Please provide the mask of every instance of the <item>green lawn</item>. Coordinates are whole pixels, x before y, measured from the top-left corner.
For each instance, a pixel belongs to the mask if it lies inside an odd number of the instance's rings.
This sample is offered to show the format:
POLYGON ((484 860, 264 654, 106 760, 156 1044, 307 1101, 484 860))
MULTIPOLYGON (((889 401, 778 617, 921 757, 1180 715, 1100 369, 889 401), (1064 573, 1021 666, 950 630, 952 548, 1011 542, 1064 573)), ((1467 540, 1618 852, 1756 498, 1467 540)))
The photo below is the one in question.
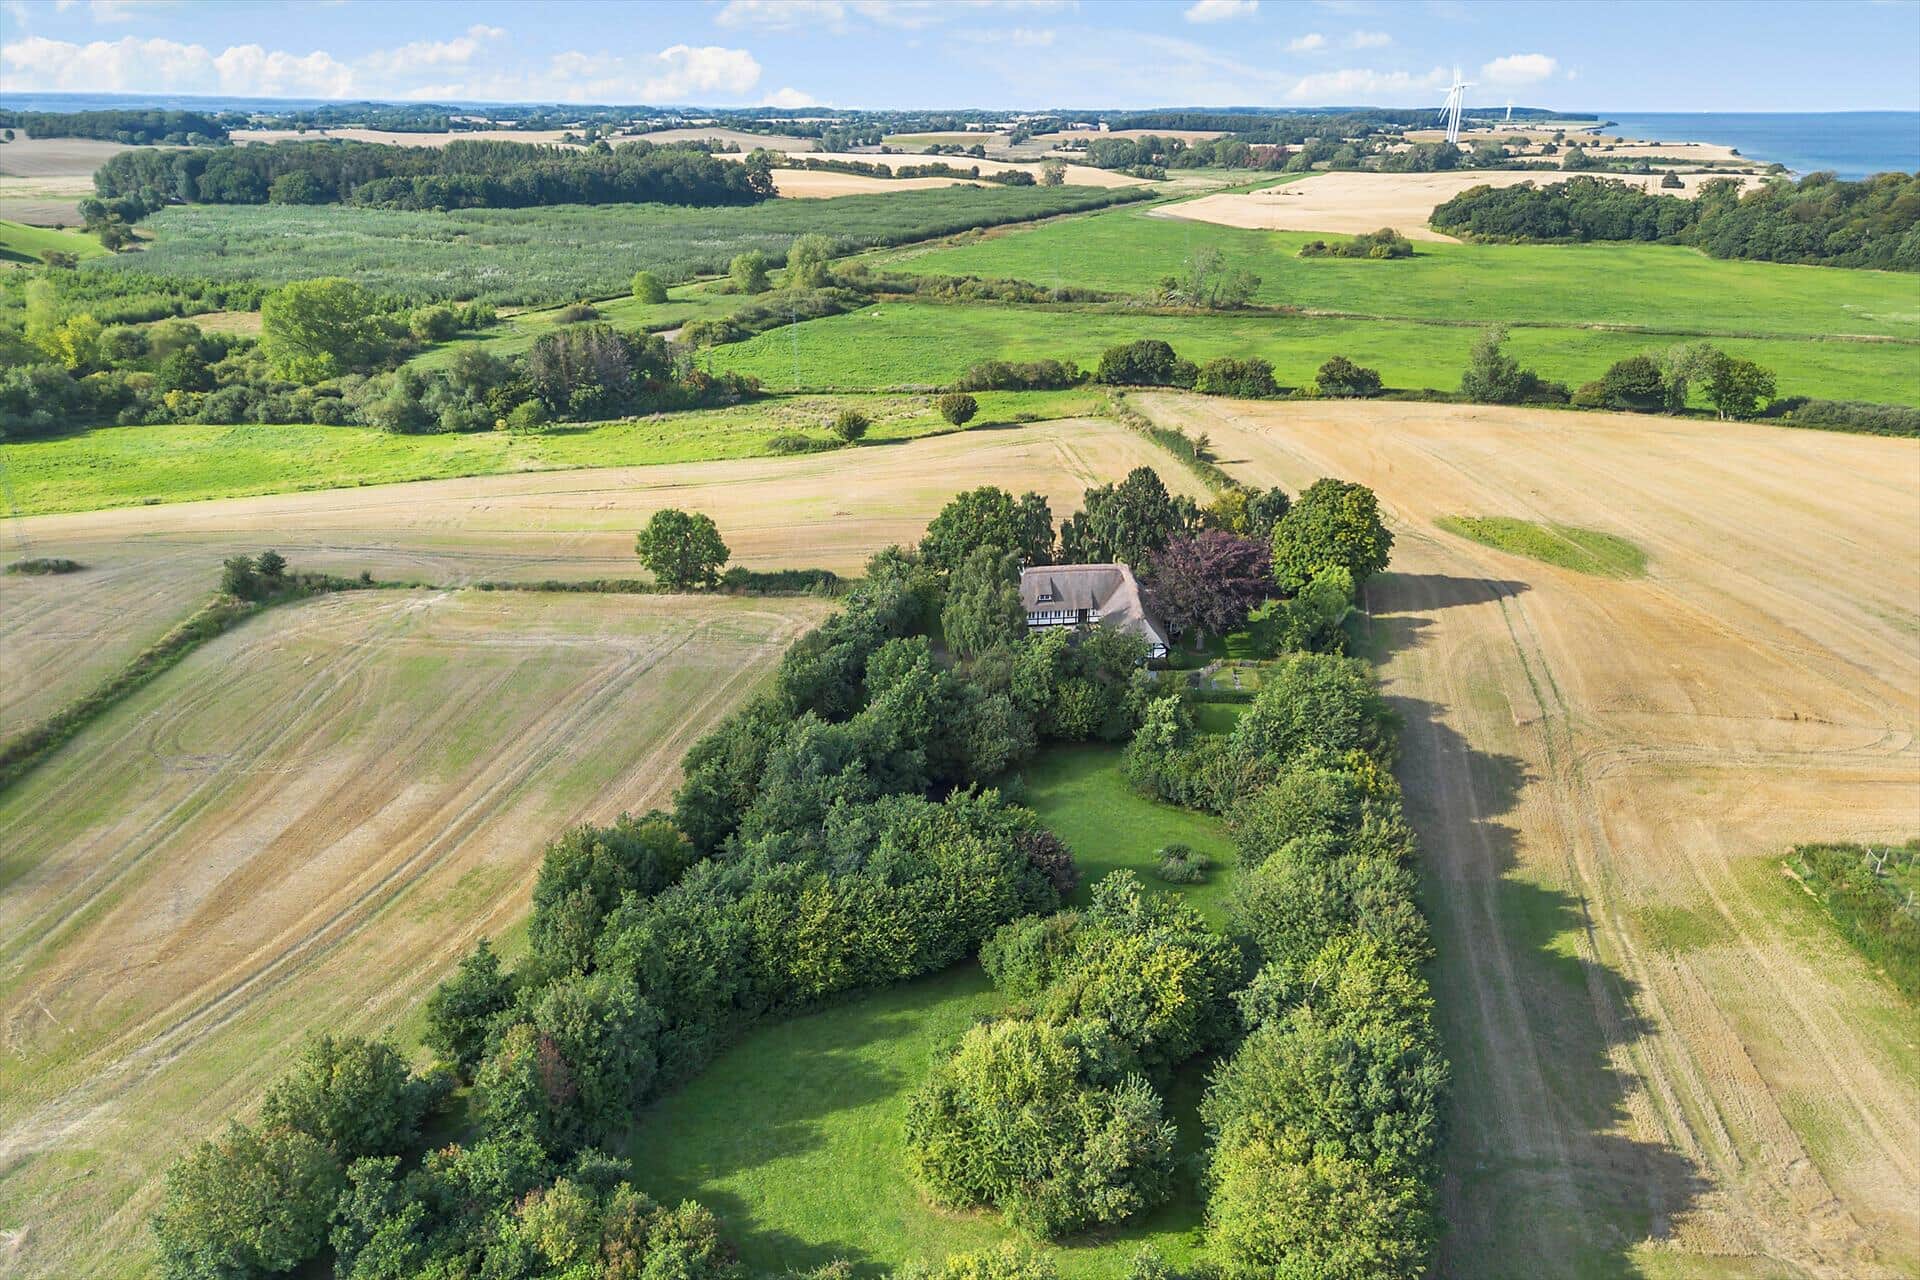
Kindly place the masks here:
MULTIPOLYGON (((1154 216, 1146 207, 1126 207, 1039 225, 988 232, 959 244, 897 253, 896 269, 917 273, 1022 278, 1044 283, 1142 293, 1201 248, 1218 249, 1229 267, 1248 269, 1261 279, 1257 302, 1341 313, 1487 323, 1628 326, 1676 332, 1892 336, 1920 339, 1920 286, 1907 274, 1712 259, 1690 248, 1646 244, 1518 245, 1419 243, 1414 258, 1388 261, 1298 258, 1299 246, 1321 236, 1231 228, 1154 216)), ((1898 357, 1913 365, 1913 352, 1898 357)))
MULTIPOLYGON (((953 1213, 928 1206, 909 1176, 901 1137, 909 1095, 972 1023, 1003 1004, 978 966, 969 965, 758 1029, 744 1037, 695 1080, 641 1114, 629 1145, 638 1185, 662 1202, 694 1197, 715 1210, 752 1272, 776 1272, 845 1257, 868 1277, 909 1260, 989 1248, 1017 1238, 993 1213, 953 1213)), ((1206 817, 1149 802, 1133 794, 1120 775, 1118 748, 1085 747, 1050 749, 1027 773, 1026 801, 1071 846, 1088 880, 1125 865, 1151 876, 1152 852, 1168 840, 1181 840, 1229 862, 1231 851, 1217 823, 1206 817)), ((1202 1204, 1193 1162, 1203 1142, 1197 1111, 1209 1064, 1195 1061, 1180 1071, 1168 1093, 1168 1107, 1180 1130, 1181 1173, 1176 1198, 1126 1228, 1047 1247, 1068 1280, 1119 1280, 1140 1245, 1151 1242, 1176 1267, 1199 1258, 1202 1204)), ((1193 895, 1202 908, 1217 917, 1222 884, 1217 880, 1193 895)))
MULTIPOLYGON (((524 471, 668 463, 764 456, 774 434, 799 429, 818 435, 840 403, 816 397, 798 397, 610 423, 563 426, 535 436, 504 433, 394 435, 359 426, 190 424, 100 428, 49 439, 0 443, 0 459, 18 515, 524 471)), ((976 426, 1079 414, 1093 407, 1091 391, 980 394, 976 426)), ((859 407, 874 420, 868 442, 907 439, 951 430, 925 396, 864 397, 859 407)))
POLYGON ((83 259, 107 256, 109 252, 94 236, 77 231, 65 231, 0 220, 0 261, 39 263, 43 252, 50 250, 72 253, 83 259))
MULTIPOLYGON (((601 319, 624 331, 642 330, 651 332, 675 328, 695 318, 722 317, 742 307, 748 300, 740 296, 706 292, 696 287, 670 289, 668 301, 658 304, 643 303, 629 295, 593 303, 601 319)), ((539 337, 558 328, 558 318, 565 304, 523 312, 502 318, 496 324, 437 345, 410 361, 414 367, 429 368, 448 366, 460 350, 478 346, 499 357, 524 354, 539 337)))
POLYGON ((1561 524, 1546 524, 1509 517, 1442 516, 1435 520, 1440 528, 1493 548, 1584 573, 1617 578, 1644 577, 1646 566, 1645 552, 1629 540, 1604 532, 1561 524))
MULTIPOLYGON (((1381 371, 1388 387, 1455 390, 1477 331, 1471 327, 1267 314, 1225 315, 1143 315, 1117 311, 1074 311, 1035 307, 889 303, 776 331, 713 350, 714 364, 760 377, 771 390, 913 387, 948 384, 979 360, 1071 359, 1091 368, 1106 347, 1143 338, 1168 340, 1182 356, 1199 362, 1221 356, 1261 356, 1272 362, 1283 385, 1306 383, 1323 361, 1338 353, 1381 371)), ((1920 355, 1906 345, 1771 338, 1718 340, 1723 350, 1755 360, 1777 373, 1781 393, 1920 405, 1920 355)), ((1616 360, 1670 344, 1671 339, 1603 330, 1526 328, 1513 330, 1508 351, 1544 376, 1573 386, 1597 378, 1616 360)))

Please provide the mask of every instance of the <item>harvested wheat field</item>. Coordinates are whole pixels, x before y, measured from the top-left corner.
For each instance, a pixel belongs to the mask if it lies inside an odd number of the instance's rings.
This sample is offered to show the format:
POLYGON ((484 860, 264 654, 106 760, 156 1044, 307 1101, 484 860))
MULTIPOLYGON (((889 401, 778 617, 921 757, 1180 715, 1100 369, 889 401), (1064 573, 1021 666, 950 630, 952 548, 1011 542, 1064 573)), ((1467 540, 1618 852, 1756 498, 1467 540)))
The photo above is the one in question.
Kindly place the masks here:
MULTIPOLYGON (((1152 215, 1242 228, 1356 234, 1391 227, 1414 240, 1451 243, 1453 239, 1426 226, 1435 207, 1463 191, 1479 185, 1502 187, 1531 182, 1543 185, 1561 180, 1568 175, 1546 171, 1491 170, 1401 174, 1334 172, 1247 193, 1221 193, 1154 209, 1152 215)), ((1701 183, 1723 175, 1680 175, 1685 188, 1676 195, 1693 196, 1701 183)), ((1618 180, 1656 190, 1661 175, 1618 176, 1618 180)), ((1757 184, 1758 179, 1734 176, 1727 180, 1757 184)))
POLYGON ((667 803, 683 750, 757 684, 789 642, 826 612, 825 601, 370 590, 279 607, 212 642, 91 727, 0 798, 0 1222, 21 1228, 8 1274, 61 1277, 145 1274, 147 1225, 167 1162, 233 1114, 247 1112, 312 1031, 383 1033, 403 1024, 476 936, 509 934, 523 914, 544 842, 568 825, 667 803))
POLYGON ((1178 490, 1199 495, 1190 477, 1142 437, 1105 420, 1072 419, 795 457, 500 475, 24 518, 11 523, 12 554, 69 557, 89 567, 81 573, 51 577, 0 576, 0 735, 6 737, 94 684, 200 604, 215 587, 222 558, 273 546, 299 568, 447 585, 484 579, 644 577, 633 552, 633 536, 655 510, 670 505, 712 514, 738 563, 754 568, 819 567, 853 573, 880 546, 916 541, 927 522, 956 491, 984 484, 1042 492, 1059 512, 1071 510, 1089 485, 1118 479, 1136 465, 1155 464, 1178 490))
POLYGON ((1427 905, 1437 933, 1436 994, 1456 1084, 1440 1275, 1892 1277, 1920 1275, 1920 1015, 1836 936, 1778 869, 1796 841, 1907 838, 1920 826, 1920 444, 1910 441, 1657 418, 1406 404, 1267 405, 1149 395, 1140 401, 1157 419, 1207 433, 1229 472, 1296 490, 1325 474, 1375 486, 1396 538, 1391 572, 1368 589, 1387 690, 1406 722, 1400 771, 1422 841, 1427 905), (1436 529, 1435 518, 1463 513, 1575 525, 1628 539, 1647 554, 1645 578, 1595 578, 1493 550, 1436 529))
POLYGON ((818 170, 775 168, 773 175, 777 195, 784 198, 819 199, 849 195, 888 194, 906 191, 947 187, 973 181, 963 177, 934 177, 896 178, 818 170))
POLYGON ((344 140, 417 147, 442 147, 456 141, 501 141, 558 146, 569 130, 519 130, 505 128, 434 132, 393 131, 353 127, 302 129, 233 129, 229 135, 234 145, 327 140, 344 140))
MULTIPOLYGON (((977 167, 983 176, 1010 170, 1031 173, 1037 178, 1046 162, 981 159, 960 155, 887 154, 854 152, 813 153, 811 159, 868 164, 892 171, 900 168, 942 163, 962 171, 977 167)), ((1065 167, 1064 184, 1105 188, 1147 185, 1151 180, 1116 171, 1069 163, 1065 167)), ((910 190, 905 184, 919 179, 878 179, 884 186, 865 186, 837 194, 865 193, 875 190, 910 190)), ((797 172, 816 177, 861 178, 865 175, 802 170, 797 172)), ((785 195, 788 171, 779 170, 775 179, 785 195)), ((745 154, 725 153, 715 157, 724 160, 745 160, 745 154)), ((949 185, 957 179, 940 179, 936 185, 949 185)), ((962 177, 956 181, 985 181, 962 177)))

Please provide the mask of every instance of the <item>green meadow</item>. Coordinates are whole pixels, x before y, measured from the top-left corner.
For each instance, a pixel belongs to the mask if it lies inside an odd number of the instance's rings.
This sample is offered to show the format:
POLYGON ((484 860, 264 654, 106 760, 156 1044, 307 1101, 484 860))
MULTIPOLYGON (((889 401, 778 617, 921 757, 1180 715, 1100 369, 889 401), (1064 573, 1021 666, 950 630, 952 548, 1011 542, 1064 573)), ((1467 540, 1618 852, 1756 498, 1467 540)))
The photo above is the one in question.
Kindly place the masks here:
POLYGON ((1893 273, 1712 259, 1690 248, 1648 244, 1520 245, 1417 243, 1414 258, 1394 260, 1299 258, 1298 249, 1311 239, 1340 237, 1241 229, 1157 216, 1146 208, 1128 207, 1032 226, 974 233, 953 244, 883 254, 892 269, 927 274, 1022 278, 1046 284, 1144 293, 1202 248, 1217 249, 1227 267, 1251 271, 1261 279, 1256 303, 1356 315, 1524 324, 1625 326, 1671 333, 1849 335, 1920 338, 1920 292, 1911 276, 1893 273))
MULTIPOLYGON (((1145 338, 1164 339, 1189 360, 1257 356, 1271 360, 1283 386, 1308 382, 1322 361, 1339 354, 1380 370, 1389 388, 1455 390, 1478 329, 1467 326, 1271 314, 1148 315, 1118 310, 1066 310, 1040 307, 889 303, 764 334, 711 352, 714 366, 752 374, 774 391, 937 386, 951 382, 980 360, 1070 359, 1090 368, 1108 346, 1145 338)), ((1780 338, 1716 339, 1716 345, 1777 371, 1781 393, 1920 405, 1920 351, 1904 345, 1780 338)), ((1611 363, 1628 356, 1662 349, 1680 339, 1595 329, 1525 328, 1512 330, 1509 351, 1544 376, 1574 386, 1599 377, 1611 363)))
POLYGON ((78 231, 57 230, 0 219, 0 262, 40 263, 42 252, 55 251, 71 253, 82 259, 106 256, 108 252, 95 237, 78 231))
MULTIPOLYGON (((592 303, 599 319, 626 331, 656 332, 674 329, 696 318, 724 317, 746 304, 741 296, 707 292, 692 288, 675 288, 664 303, 648 304, 629 295, 592 303)), ((526 353, 538 338, 561 327, 560 316, 568 304, 528 310, 501 317, 495 324, 432 347, 409 362, 415 368, 435 368, 450 365, 459 351, 478 348, 500 358, 526 353)))
POLYGON ((1435 522, 1441 528, 1489 547, 1580 572, 1607 577, 1628 578, 1645 576, 1647 556, 1639 546, 1624 538, 1600 531, 1561 524, 1547 524, 1509 517, 1441 516, 1435 522))
MULTIPOLYGON (((757 1029, 745 1036, 691 1082, 642 1113, 629 1142, 637 1183, 663 1203, 693 1197, 716 1211, 750 1271, 787 1273, 845 1258, 863 1278, 911 1260, 1031 1242, 1007 1228, 995 1213, 942 1211, 925 1202, 910 1176, 902 1137, 907 1103, 930 1068, 978 1018, 994 1015, 1005 1003, 979 968, 971 964, 757 1029)), ((1023 776, 1023 800, 1072 848, 1087 883, 1125 866, 1153 888, 1186 893, 1205 913, 1219 920, 1232 872, 1177 891, 1153 878, 1154 854, 1164 843, 1184 841, 1230 869, 1231 848, 1218 821, 1142 799, 1126 784, 1115 747, 1049 749, 1023 776)), ((1068 1280, 1118 1280, 1140 1247, 1151 1244, 1176 1268, 1199 1261, 1203 1210, 1195 1160, 1205 1146, 1197 1111, 1210 1063, 1195 1060, 1180 1069, 1165 1096, 1179 1132, 1180 1169, 1174 1199, 1121 1228, 1040 1246, 1068 1280)))

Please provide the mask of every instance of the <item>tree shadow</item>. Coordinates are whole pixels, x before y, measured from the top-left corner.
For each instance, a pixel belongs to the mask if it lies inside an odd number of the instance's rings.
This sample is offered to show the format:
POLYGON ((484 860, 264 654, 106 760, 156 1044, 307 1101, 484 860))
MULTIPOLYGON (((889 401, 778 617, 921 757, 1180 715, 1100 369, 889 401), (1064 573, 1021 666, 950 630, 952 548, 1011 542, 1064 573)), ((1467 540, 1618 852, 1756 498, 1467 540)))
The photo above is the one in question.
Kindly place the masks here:
POLYGON ((1477 750, 1440 719, 1441 707, 1413 698, 1388 700, 1401 719, 1408 814, 1420 836, 1423 893, 1434 934, 1436 1015, 1454 1076, 1441 1193, 1447 1224, 1436 1267, 1438 1275, 1632 1277, 1642 1274, 1631 1253, 1637 1244, 1666 1237, 1674 1220, 1697 1204, 1709 1185, 1690 1158, 1664 1144, 1629 1138, 1629 1101, 1637 1080, 1615 1064, 1652 1030, 1639 1013, 1635 983, 1594 958, 1593 923, 1584 898, 1519 876, 1519 833, 1499 818, 1513 811, 1531 777, 1523 760, 1477 750))
POLYGON ((1385 573, 1379 575, 1368 582, 1362 594, 1363 624, 1355 629, 1359 650, 1377 665, 1399 652, 1415 649, 1423 642, 1423 635, 1432 625, 1431 613, 1458 606, 1485 604, 1516 596, 1531 589, 1525 581, 1462 577, 1440 574, 1385 573))

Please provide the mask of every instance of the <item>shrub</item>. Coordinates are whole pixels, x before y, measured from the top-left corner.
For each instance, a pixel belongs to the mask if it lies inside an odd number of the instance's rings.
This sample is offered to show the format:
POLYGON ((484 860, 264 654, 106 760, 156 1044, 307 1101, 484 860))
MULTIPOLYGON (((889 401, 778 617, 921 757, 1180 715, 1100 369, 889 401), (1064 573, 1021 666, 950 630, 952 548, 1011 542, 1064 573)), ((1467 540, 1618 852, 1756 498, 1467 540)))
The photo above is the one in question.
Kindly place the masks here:
POLYGON ((1243 359, 1221 356, 1199 367, 1193 385, 1201 393, 1246 398, 1263 398, 1279 394, 1271 363, 1258 357, 1243 359))
POLYGON ((471 1079, 474 1071, 487 1052, 494 1022, 512 1003, 512 985, 484 936, 459 964, 454 974, 437 986, 427 1002, 423 1043, 465 1079, 471 1079))
POLYGON ((1617 362, 1604 373, 1599 382, 1605 402, 1610 407, 1635 411, 1650 412, 1661 408, 1666 401, 1667 391, 1664 373, 1659 363, 1648 355, 1637 355, 1617 362))
POLYGON ((1204 855, 1183 844, 1169 844, 1156 852, 1157 874, 1162 881, 1173 884, 1191 884, 1203 882, 1211 865, 1210 860, 1204 855))
POLYGON ((831 431, 842 441, 848 443, 856 442, 866 435, 871 425, 870 419, 862 411, 852 408, 844 408, 836 414, 831 424, 831 431))
POLYGON ((1197 371, 1191 363, 1180 359, 1167 342, 1156 339, 1144 339, 1108 348, 1103 354, 1092 379, 1096 382, 1113 385, 1172 386, 1193 387, 1197 371))
POLYGON ((556 314, 555 322, 560 325, 568 325, 601 319, 599 310, 589 302, 581 301, 562 307, 556 314))
POLYGON ((936 403, 941 417, 951 425, 962 426, 973 419, 978 411, 978 403, 972 395, 961 392, 952 392, 941 395, 936 403))
POLYGON ((767 446, 768 452, 778 455, 790 455, 829 450, 837 447, 838 441, 811 436, 798 432, 788 431, 779 433, 769 438, 767 446))
POLYGON ((644 304, 655 305, 664 303, 669 299, 666 287, 653 272, 642 270, 633 275, 631 286, 631 295, 638 301, 644 304))
POLYGON ((1377 231, 1358 235, 1347 241, 1331 243, 1317 239, 1304 244, 1298 255, 1304 258, 1329 257, 1356 258, 1379 260, 1406 258, 1414 255, 1413 245, 1404 235, 1392 228, 1383 228, 1377 231))
POLYGON ((1078 385, 1088 376, 1073 363, 1047 359, 1030 362, 985 361, 972 365, 953 386, 958 391, 1062 389, 1078 385))
POLYGON ((406 1150, 416 1143, 420 1124, 437 1095, 433 1083, 411 1077, 407 1062, 386 1042, 322 1034, 310 1041, 297 1064, 268 1091, 261 1112, 261 1126, 267 1132, 290 1130, 306 1133, 325 1145, 344 1165, 362 1156, 392 1154, 406 1150))
POLYGON ((769 287, 767 259, 759 250, 750 250, 734 257, 729 265, 729 280, 734 291, 744 294, 758 294, 766 292, 769 287))
POLYGON ((1373 683, 1371 671, 1363 661, 1331 655, 1304 653, 1285 656, 1270 671, 1266 681, 1229 736, 1230 747, 1240 758, 1262 761, 1277 769, 1308 755, 1339 761, 1353 751, 1377 758, 1389 753, 1391 738, 1391 715, 1373 683))
POLYGON ((1906 436, 1920 435, 1920 407, 1853 401, 1839 401, 1795 396, 1774 399, 1757 416, 1763 420, 1780 420, 1791 424, 1867 432, 1875 434, 1906 436))
POLYGON ((1377 370, 1358 365, 1346 357, 1336 355, 1321 365, 1316 375, 1316 386, 1322 395, 1339 398, 1364 398, 1379 395, 1382 390, 1382 378, 1377 370))
POLYGON ((74 560, 56 557, 35 557, 13 561, 6 566, 6 573, 33 576, 66 574, 82 570, 85 566, 74 560))

